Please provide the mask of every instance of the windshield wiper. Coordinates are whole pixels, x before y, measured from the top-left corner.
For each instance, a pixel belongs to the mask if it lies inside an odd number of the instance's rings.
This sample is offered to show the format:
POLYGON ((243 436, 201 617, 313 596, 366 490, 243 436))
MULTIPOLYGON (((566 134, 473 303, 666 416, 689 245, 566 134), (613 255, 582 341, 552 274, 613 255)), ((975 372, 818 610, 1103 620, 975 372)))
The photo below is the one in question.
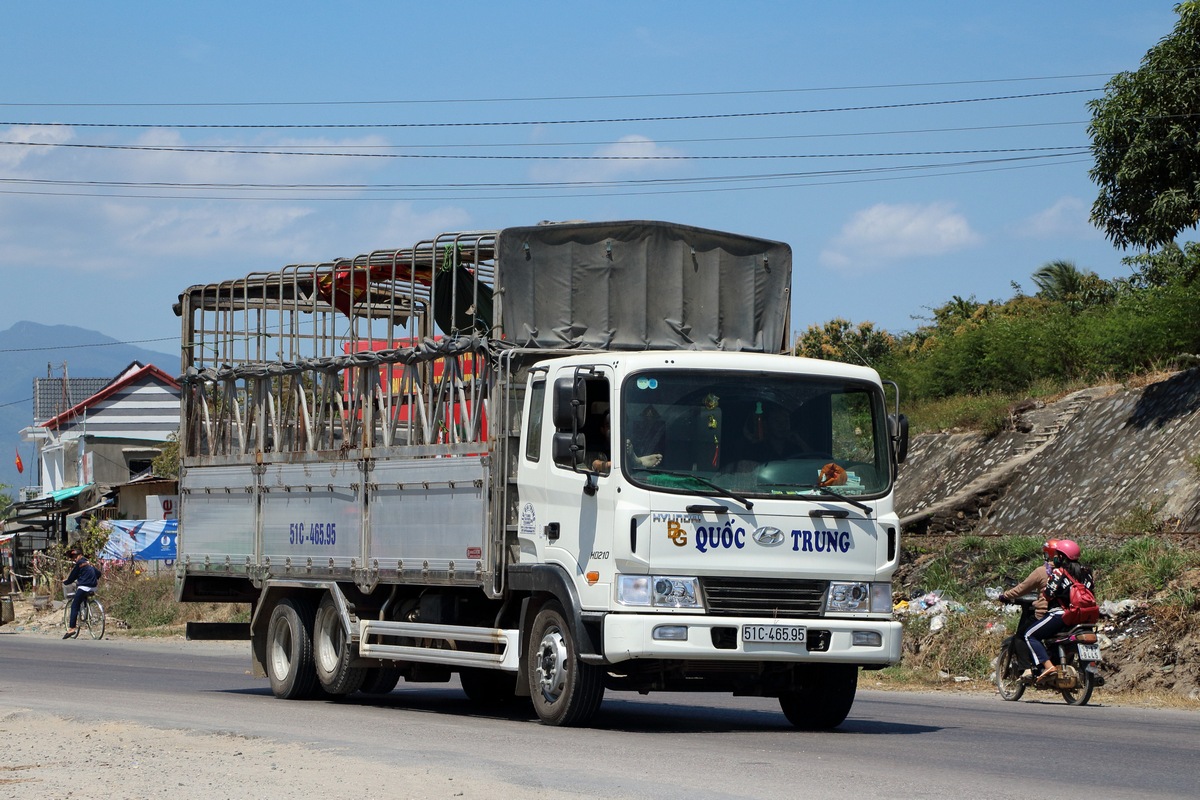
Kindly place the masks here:
POLYGON ((655 474, 661 474, 693 480, 711 489, 712 493, 697 492, 706 496, 726 496, 739 502, 748 510, 752 510, 754 504, 748 499, 707 479, 691 473, 673 471, 647 467, 646 471, 655 474))
POLYGON ((771 483, 773 484, 760 484, 760 486, 791 489, 798 493, 803 492, 812 492, 828 498, 846 502, 862 510, 867 514, 870 515, 872 511, 871 507, 865 504, 826 487, 822 487, 817 485, 803 485, 771 483))

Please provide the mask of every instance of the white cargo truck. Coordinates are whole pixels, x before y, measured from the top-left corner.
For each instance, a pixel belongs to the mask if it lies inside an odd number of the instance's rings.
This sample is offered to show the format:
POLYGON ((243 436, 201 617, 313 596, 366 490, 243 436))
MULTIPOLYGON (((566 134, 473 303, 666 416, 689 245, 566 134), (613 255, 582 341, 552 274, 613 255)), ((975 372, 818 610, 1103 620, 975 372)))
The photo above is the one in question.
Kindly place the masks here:
POLYGON ((907 425, 886 385, 871 368, 787 356, 792 251, 782 243, 662 222, 558 223, 443 234, 408 247, 190 287, 180 298, 183 370, 178 599, 251 604, 248 625, 194 625, 193 637, 249 637, 255 667, 280 698, 390 692, 399 680, 446 682, 456 673, 468 698, 481 703, 532 702, 541 721, 553 725, 586 725, 608 691, 715 691, 777 698, 785 716, 799 728, 839 726, 853 705, 859 668, 878 669, 900 660, 900 625, 892 619, 891 579, 901 545, 892 488, 907 446, 907 425))

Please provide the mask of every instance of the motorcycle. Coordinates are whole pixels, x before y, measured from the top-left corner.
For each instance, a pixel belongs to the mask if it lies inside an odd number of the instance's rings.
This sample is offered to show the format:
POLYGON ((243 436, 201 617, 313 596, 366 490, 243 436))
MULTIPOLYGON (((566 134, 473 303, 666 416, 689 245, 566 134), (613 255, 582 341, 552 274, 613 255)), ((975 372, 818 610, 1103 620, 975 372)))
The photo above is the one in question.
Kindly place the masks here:
POLYGON ((1058 673, 1054 678, 1038 683, 1035 678, 1026 676, 1026 671, 1031 671, 1035 677, 1040 672, 1040 666, 1035 664, 1023 637, 1025 632, 1035 621, 1033 606, 1037 596, 1032 594, 1019 597, 1011 601, 1022 608, 1017 633, 1004 639, 996 662, 995 681, 1001 698, 1007 701, 1018 701, 1028 687, 1059 692, 1068 704, 1078 706, 1087 705, 1095 688, 1104 684, 1104 678, 1098 673, 1102 657, 1099 634, 1093 624, 1075 625, 1043 641, 1052 662, 1058 666, 1058 673))

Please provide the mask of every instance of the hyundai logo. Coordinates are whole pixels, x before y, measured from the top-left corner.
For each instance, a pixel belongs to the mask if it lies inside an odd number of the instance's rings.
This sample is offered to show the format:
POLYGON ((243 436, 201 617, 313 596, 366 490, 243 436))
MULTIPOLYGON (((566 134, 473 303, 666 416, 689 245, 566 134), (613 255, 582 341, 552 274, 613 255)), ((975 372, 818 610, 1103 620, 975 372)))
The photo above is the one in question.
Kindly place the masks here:
POLYGON ((784 541, 785 536, 784 532, 777 528, 773 527, 759 527, 753 531, 752 536, 753 540, 762 545, 767 546, 772 546, 780 544, 784 541))

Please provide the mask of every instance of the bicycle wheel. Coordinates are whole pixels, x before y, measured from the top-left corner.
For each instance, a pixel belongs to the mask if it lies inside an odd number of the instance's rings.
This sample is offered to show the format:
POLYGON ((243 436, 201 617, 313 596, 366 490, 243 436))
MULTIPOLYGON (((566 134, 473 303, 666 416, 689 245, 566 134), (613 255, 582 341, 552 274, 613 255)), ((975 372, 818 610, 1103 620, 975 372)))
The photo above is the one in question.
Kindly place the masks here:
MULTIPOLYGON (((70 614, 71 610, 72 596, 69 595, 65 597, 65 603, 63 613, 63 627, 65 631, 70 631, 70 614)), ((74 637, 78 637, 78 630, 75 631, 74 637)))
POLYGON ((91 633, 91 622, 90 603, 88 597, 80 604, 77 622, 77 631, 76 636, 86 628, 91 633))
POLYGON ((91 637, 96 640, 102 639, 105 632, 106 621, 105 612, 102 605, 97 598, 93 596, 88 598, 85 608, 88 608, 88 630, 91 637))

